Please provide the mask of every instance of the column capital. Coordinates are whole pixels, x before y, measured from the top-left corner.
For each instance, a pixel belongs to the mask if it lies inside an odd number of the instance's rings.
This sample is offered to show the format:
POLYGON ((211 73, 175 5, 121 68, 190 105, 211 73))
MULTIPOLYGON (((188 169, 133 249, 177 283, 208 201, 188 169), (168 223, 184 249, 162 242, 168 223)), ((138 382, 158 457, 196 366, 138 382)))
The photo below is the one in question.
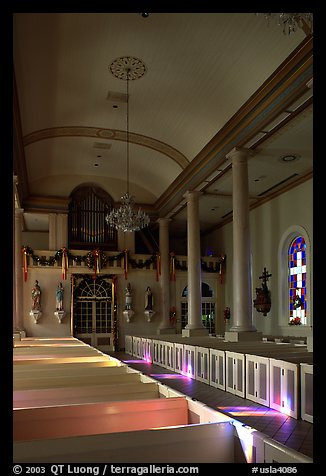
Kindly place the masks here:
POLYGON ((198 199, 199 197, 199 196, 203 195, 203 192, 194 190, 194 191, 189 190, 182 196, 187 199, 187 202, 191 200, 198 199))
POLYGON ((236 160, 241 161, 243 161, 247 159, 247 158, 253 155, 253 151, 252 151, 249 149, 244 148, 240 148, 234 147, 225 157, 233 162, 236 160))
POLYGON ((15 208, 15 216, 18 217, 23 216, 24 210, 23 208, 15 208))
POLYGON ((158 222, 160 226, 168 226, 169 222, 173 221, 170 219, 172 218, 158 218, 157 221, 158 222))

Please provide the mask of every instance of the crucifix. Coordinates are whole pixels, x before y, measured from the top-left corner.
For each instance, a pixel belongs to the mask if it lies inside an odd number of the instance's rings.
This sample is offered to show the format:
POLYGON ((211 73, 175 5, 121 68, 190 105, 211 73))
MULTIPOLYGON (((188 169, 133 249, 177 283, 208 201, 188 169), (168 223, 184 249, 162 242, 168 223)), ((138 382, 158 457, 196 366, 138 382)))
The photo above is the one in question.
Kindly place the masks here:
POLYGON ((263 274, 258 278, 261 279, 262 279, 262 285, 263 289, 267 289, 267 282, 268 280, 272 275, 268 273, 268 270, 267 272, 266 267, 264 267, 264 269, 263 274))
POLYGON ((262 312, 265 317, 270 310, 271 306, 271 298, 270 293, 267 286, 267 282, 268 280, 272 275, 268 273, 265 266, 263 273, 258 279, 262 279, 262 287, 260 288, 256 288, 256 299, 254 299, 254 306, 258 312, 262 312))

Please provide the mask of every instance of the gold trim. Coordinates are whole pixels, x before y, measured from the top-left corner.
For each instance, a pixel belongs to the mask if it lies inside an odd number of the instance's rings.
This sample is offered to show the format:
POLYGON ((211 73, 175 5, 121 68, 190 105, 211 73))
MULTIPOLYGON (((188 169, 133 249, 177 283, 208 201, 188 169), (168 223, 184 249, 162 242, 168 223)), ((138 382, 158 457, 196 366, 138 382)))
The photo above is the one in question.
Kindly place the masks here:
MULTIPOLYGON (((78 126, 71 126, 69 127, 56 127, 35 131, 23 137, 23 144, 25 147, 35 142, 47 139, 62 137, 90 137, 111 140, 117 140, 126 142, 127 138, 126 131, 112 129, 78 126)), ((189 164, 189 160, 179 151, 165 143, 144 135, 129 132, 129 142, 154 150, 161 153, 175 161, 184 170, 189 164)))

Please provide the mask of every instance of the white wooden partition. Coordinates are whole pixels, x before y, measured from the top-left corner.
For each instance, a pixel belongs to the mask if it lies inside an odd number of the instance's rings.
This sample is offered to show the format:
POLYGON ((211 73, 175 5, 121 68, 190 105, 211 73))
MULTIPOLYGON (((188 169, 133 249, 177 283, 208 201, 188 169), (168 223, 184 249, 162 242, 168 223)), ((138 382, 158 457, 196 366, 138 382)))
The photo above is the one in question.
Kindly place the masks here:
POLYGON ((142 352, 141 337, 137 336, 133 336, 133 356, 138 357, 136 358, 142 359, 142 352))
POLYGON ((210 377, 209 366, 210 358, 209 353, 210 355, 210 349, 208 348, 196 346, 195 349, 195 356, 196 360, 195 371, 195 379, 204 383, 209 384, 210 382, 210 377))
POLYGON ((174 346, 174 353, 175 357, 174 358, 175 372, 180 373, 182 373, 183 369, 184 355, 184 348, 183 344, 177 343, 175 343, 174 346))
POLYGON ((145 338, 142 338, 142 353, 143 357, 142 357, 146 362, 151 363, 153 362, 153 344, 152 339, 143 337, 145 338))
POLYGON ((171 342, 165 342, 165 367, 173 371, 175 370, 175 344, 171 342))
POLYGON ((125 338, 125 352, 130 355, 133 355, 133 337, 129 335, 126 335, 125 338))
POLYGON ((163 366, 163 365, 165 361, 165 352, 164 343, 163 341, 154 339, 153 342, 153 363, 158 365, 163 366))
POLYGON ((270 407, 286 414, 294 418, 298 418, 298 413, 299 409, 298 404, 298 364, 289 362, 272 358, 271 357, 270 362, 270 407))
POLYGON ((234 352, 226 351, 226 391, 239 396, 245 398, 245 354, 243 353, 234 352))
POLYGON ((181 373, 184 375, 189 377, 195 379, 196 371, 196 350, 195 346, 191 345, 186 345, 185 343, 184 348, 184 352, 183 369, 181 373))
POLYGON ((301 418, 306 421, 313 423, 313 364, 300 363, 301 372, 300 370, 301 378, 301 418))
POLYGON ((245 360, 246 372, 246 378, 245 382, 246 390, 246 398, 268 407, 270 403, 270 393, 269 358, 267 357, 246 354, 245 360))
POLYGON ((225 391, 226 389, 225 365, 225 351, 216 349, 210 349, 210 359, 209 364, 210 379, 209 384, 214 387, 218 388, 225 391))

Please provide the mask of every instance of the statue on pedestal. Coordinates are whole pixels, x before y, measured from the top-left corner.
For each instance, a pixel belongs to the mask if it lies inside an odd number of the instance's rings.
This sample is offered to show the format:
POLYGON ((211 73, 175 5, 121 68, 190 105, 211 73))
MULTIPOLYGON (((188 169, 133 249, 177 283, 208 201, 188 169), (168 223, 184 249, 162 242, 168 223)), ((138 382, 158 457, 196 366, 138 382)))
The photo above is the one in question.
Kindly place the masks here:
POLYGON ((60 282, 56 290, 56 310, 58 311, 62 311, 63 309, 63 304, 64 290, 61 282, 60 282))
POLYGON ((41 289, 39 285, 38 280, 35 280, 35 283, 33 288, 32 289, 32 310, 39 311, 41 310, 41 289))
POLYGON ((125 309, 123 312, 123 314, 126 318, 127 322, 130 322, 131 319, 134 314, 134 312, 132 309, 132 290, 130 282, 129 282, 125 290, 125 309))
POLYGON ((144 313, 147 318, 147 321, 150 322, 155 313, 154 309, 153 311, 154 298, 150 287, 149 285, 146 289, 145 294, 145 309, 144 313))

